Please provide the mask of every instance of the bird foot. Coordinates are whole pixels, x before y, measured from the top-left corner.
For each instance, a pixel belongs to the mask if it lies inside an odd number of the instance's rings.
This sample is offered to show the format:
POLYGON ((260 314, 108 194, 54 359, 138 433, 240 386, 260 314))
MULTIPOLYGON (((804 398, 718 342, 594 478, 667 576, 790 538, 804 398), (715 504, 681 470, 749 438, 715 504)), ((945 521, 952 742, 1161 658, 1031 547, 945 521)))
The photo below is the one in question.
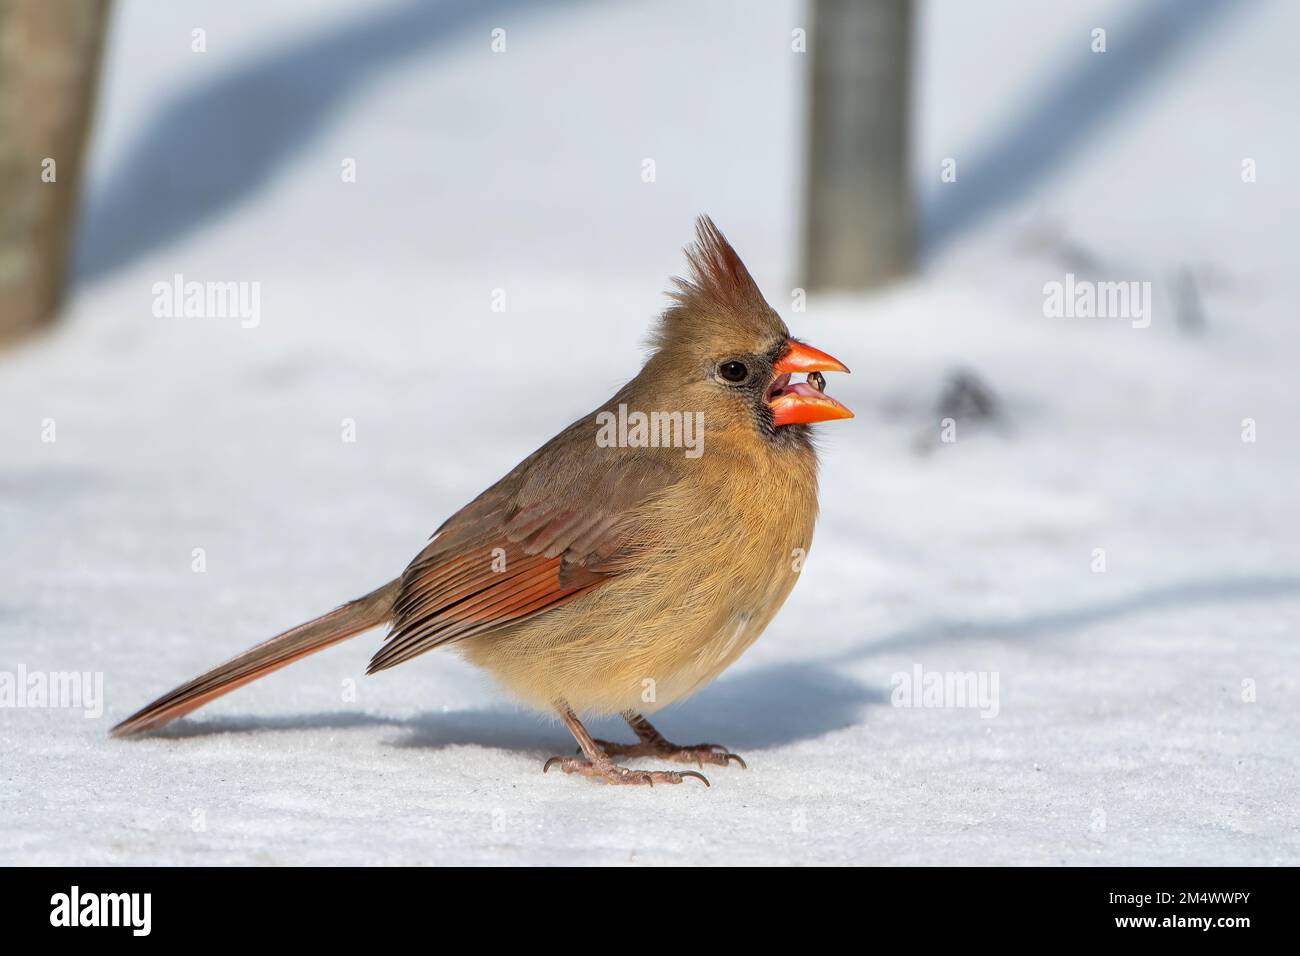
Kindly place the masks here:
POLYGON ((680 784, 688 778, 697 778, 708 788, 709 782, 704 775, 694 771, 635 770, 620 766, 608 758, 594 761, 584 757, 568 757, 554 756, 547 760, 543 768, 545 774, 553 765, 557 765, 567 774, 571 773, 598 778, 607 783, 618 785, 644 785, 653 786, 657 783, 680 784))
POLYGON ((661 737, 651 740, 641 740, 634 744, 626 744, 596 739, 595 743, 611 757, 652 757, 676 762, 691 763, 703 767, 706 763, 719 766, 727 766, 733 760, 746 770, 747 765, 743 758, 719 744, 708 743, 689 745, 677 745, 661 737))

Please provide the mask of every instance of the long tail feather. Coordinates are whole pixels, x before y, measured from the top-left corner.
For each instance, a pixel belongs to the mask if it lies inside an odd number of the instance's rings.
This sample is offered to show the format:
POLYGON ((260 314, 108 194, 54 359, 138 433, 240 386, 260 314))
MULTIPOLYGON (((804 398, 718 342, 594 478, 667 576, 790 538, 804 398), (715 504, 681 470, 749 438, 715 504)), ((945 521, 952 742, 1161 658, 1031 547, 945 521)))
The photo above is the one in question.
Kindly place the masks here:
POLYGON ((390 619, 400 580, 395 580, 364 596, 257 645, 162 696, 115 726, 110 733, 120 737, 155 728, 192 711, 214 699, 303 657, 384 623, 390 619))

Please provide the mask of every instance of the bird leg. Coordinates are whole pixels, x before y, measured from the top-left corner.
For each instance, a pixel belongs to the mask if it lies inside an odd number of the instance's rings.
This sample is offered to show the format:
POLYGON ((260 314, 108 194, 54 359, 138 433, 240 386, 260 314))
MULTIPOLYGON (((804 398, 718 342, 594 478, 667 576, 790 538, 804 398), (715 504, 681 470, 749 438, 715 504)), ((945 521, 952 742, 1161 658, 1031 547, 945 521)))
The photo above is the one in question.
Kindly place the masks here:
POLYGON ((717 744, 676 745, 668 740, 643 716, 629 711, 624 714, 624 718, 638 737, 639 743, 627 744, 597 740, 596 744, 612 757, 636 757, 647 756, 679 762, 694 763, 701 767, 706 763, 725 767, 733 760, 746 770, 747 766, 742 757, 717 744))
POLYGON ((607 783, 625 785, 653 785, 657 783, 680 784, 687 778, 698 778, 708 787, 710 782, 701 774, 693 771, 634 770, 617 765, 592 737, 567 705, 562 705, 560 712, 563 720, 579 745, 581 756, 567 757, 555 756, 547 760, 543 770, 544 774, 553 765, 558 765, 564 772, 599 778, 607 783))

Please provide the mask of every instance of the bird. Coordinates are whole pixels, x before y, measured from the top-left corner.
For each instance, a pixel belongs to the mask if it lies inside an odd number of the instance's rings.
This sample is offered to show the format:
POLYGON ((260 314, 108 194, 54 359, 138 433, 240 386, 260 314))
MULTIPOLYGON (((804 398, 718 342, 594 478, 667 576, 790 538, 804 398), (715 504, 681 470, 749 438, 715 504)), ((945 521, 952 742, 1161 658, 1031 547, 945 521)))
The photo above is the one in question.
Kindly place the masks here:
POLYGON ((818 509, 818 464, 812 425, 854 416, 848 408, 826 394, 824 372, 849 372, 838 359, 792 336, 728 240, 708 216, 700 216, 686 254, 690 274, 672 281, 667 307, 654 324, 642 370, 599 408, 565 428, 443 523, 399 576, 362 597, 265 641, 163 695, 112 728, 118 738, 151 730, 300 658, 387 623, 390 631, 366 670, 371 675, 443 646, 455 648, 521 702, 559 717, 577 741, 575 755, 551 757, 543 766, 613 784, 648 785, 704 781, 704 766, 748 766, 742 758, 719 744, 676 745, 663 736, 645 716, 698 691, 734 663, 765 629, 791 593, 810 547, 818 509), (593 738, 582 718, 622 715, 638 740, 631 744, 593 738), (633 769, 628 757, 696 765, 697 770, 633 769))

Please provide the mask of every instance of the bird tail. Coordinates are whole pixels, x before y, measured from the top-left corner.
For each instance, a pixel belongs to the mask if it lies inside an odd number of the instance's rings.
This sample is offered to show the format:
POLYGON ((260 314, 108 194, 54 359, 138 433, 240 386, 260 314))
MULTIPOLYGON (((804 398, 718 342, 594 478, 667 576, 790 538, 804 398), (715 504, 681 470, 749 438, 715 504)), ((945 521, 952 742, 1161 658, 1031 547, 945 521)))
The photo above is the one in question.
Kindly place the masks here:
POLYGON ((111 732, 113 736, 122 737, 155 728, 192 711, 212 700, 303 657, 384 623, 390 619, 400 584, 399 578, 370 593, 259 644, 160 697, 114 727, 111 732))

